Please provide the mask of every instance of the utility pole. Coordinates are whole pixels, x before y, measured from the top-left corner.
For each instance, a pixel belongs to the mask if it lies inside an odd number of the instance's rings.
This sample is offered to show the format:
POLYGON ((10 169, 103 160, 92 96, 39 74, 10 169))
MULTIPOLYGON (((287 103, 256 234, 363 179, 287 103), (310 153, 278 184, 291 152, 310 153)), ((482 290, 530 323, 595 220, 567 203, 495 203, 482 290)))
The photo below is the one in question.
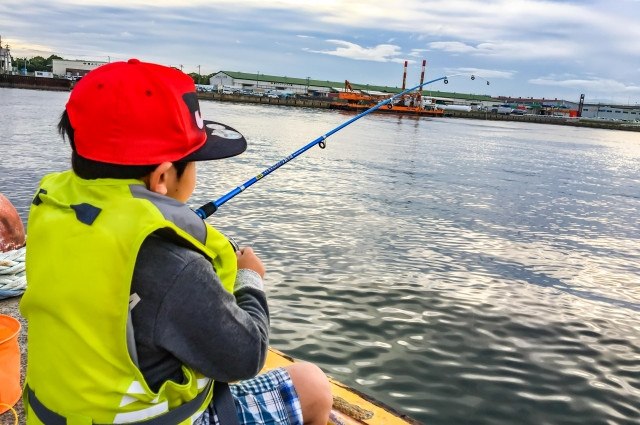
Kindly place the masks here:
POLYGON ((200 65, 198 65, 198 84, 200 84, 201 76, 200 65))

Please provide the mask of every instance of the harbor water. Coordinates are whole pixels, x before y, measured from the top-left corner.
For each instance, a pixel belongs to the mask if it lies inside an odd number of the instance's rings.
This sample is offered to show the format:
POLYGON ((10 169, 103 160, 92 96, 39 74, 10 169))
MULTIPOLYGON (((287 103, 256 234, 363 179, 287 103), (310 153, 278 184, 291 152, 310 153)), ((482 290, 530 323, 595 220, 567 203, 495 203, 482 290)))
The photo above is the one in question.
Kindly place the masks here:
MULTIPOLYGON (((271 345, 293 356, 316 363, 331 376, 427 424, 640 424, 640 133, 520 123, 439 118, 427 119, 373 114, 362 119, 329 138, 325 150, 315 147, 223 205, 208 221, 242 245, 252 245, 267 266, 266 284, 271 308, 271 345)), ((198 164, 198 186, 189 204, 195 208, 224 194, 354 115, 337 111, 201 101, 203 116, 234 126, 248 138, 248 151, 237 158, 198 164)), ((34 190, 43 174, 68 168, 70 150, 55 128, 69 93, 0 88, 0 191, 14 203, 25 223, 34 190)))

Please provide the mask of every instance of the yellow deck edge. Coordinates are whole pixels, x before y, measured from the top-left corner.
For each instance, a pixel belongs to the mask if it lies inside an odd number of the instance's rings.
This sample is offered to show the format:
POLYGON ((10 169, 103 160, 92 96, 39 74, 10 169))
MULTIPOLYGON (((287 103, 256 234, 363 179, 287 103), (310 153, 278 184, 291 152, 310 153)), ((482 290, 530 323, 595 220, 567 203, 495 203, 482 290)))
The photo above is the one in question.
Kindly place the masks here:
MULTIPOLYGON (((361 418, 360 420, 345 417, 343 414, 339 417, 344 421, 345 425, 357 424, 378 425, 404 425, 409 424, 414 425, 420 423, 407 416, 394 411, 393 409, 339 382, 334 379, 330 378, 332 393, 334 397, 334 411, 337 411, 335 401, 337 396, 352 406, 356 406, 366 412, 372 413, 372 416, 368 419, 361 418)), ((267 371, 278 367, 282 367, 293 363, 297 360, 273 348, 270 348, 263 371, 267 371)))

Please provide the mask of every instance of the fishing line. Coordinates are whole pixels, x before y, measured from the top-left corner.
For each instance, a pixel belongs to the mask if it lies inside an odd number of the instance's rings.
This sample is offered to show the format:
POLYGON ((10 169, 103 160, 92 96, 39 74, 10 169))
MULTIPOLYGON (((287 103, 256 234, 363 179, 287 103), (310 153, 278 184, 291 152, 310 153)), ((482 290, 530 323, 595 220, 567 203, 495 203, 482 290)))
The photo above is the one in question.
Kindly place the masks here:
MULTIPOLYGON (((482 77, 474 74, 463 73, 459 73, 457 74, 453 74, 449 76, 451 77, 463 75, 470 75, 470 79, 472 80, 479 79, 484 80, 486 83, 486 85, 490 85, 490 81, 489 81, 482 77)), ((445 83, 443 84, 448 84, 448 77, 446 77, 443 82, 445 83)))
MULTIPOLYGON (((205 219, 217 211, 219 207, 234 197, 247 189, 260 180, 316 145, 323 149, 326 147, 326 139, 340 130, 363 117, 377 110, 383 106, 389 104, 394 100, 403 96, 422 87, 439 81, 443 81, 448 85, 448 76, 443 76, 417 85, 379 102, 374 106, 348 120, 321 136, 315 139, 299 149, 266 169, 259 174, 251 178, 241 185, 235 188, 216 200, 206 203, 194 211, 200 218, 205 219)), ((471 79, 473 80, 478 77, 472 74, 471 79)), ((454 74, 453 76, 464 74, 454 74)))

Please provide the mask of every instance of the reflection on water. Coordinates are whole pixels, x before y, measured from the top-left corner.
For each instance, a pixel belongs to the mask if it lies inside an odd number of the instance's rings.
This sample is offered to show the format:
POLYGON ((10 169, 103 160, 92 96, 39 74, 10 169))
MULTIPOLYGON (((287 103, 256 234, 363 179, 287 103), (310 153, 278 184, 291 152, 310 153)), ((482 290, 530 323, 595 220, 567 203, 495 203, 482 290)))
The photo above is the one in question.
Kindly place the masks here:
MULTIPOLYGON (((272 344, 297 357, 316 362, 336 378, 358 388, 428 424, 559 423, 629 423, 640 420, 640 231, 637 221, 640 204, 640 134, 516 123, 368 116, 329 138, 326 149, 313 148, 221 207, 209 221, 241 242, 252 244, 265 261, 272 316, 272 344)), ((250 144, 248 152, 236 159, 199 164, 198 188, 192 200, 193 207, 218 197, 352 116, 336 112, 202 102, 203 116, 230 124, 244 133, 250 144)), ((16 203, 24 219, 36 181, 43 173, 64 166, 68 153, 53 129, 67 94, 0 89, 3 161, 0 190, 16 203)))

